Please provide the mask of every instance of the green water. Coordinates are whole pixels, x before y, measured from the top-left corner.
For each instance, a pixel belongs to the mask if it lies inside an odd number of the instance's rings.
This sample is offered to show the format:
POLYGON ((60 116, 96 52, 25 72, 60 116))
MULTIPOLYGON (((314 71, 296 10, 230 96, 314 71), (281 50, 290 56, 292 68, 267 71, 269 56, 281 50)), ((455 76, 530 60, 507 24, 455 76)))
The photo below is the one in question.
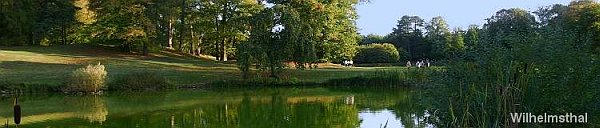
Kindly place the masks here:
MULTIPOLYGON (((275 89, 247 89, 208 91, 199 91, 195 90, 160 92, 126 93, 107 93, 100 96, 47 95, 26 95, 19 98, 23 116, 19 128, 38 127, 123 127, 130 128, 137 127, 144 128, 153 127, 160 128, 183 127, 210 127, 233 128, 239 127, 258 128, 264 127, 273 128, 291 128, 295 127, 318 128, 340 127, 345 128, 358 127, 377 128, 387 126, 387 128, 402 127, 432 127, 424 120, 429 114, 415 103, 419 94, 407 89, 357 89, 353 90, 343 89, 309 88, 302 89, 292 88, 279 88, 275 89)), ((2 125, 9 121, 9 127, 16 127, 13 121, 13 96, 2 96, 0 100, 0 121, 2 125)))

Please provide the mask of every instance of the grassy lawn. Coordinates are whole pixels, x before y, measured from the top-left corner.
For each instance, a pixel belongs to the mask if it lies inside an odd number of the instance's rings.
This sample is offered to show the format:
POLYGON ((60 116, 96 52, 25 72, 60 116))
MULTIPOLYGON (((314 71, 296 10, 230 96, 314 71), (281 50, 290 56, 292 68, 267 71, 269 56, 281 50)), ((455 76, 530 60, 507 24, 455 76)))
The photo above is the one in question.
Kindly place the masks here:
MULTIPOLYGON (((172 83, 179 85, 204 84, 219 80, 230 80, 241 79, 239 71, 234 63, 230 62, 218 62, 206 57, 198 57, 182 55, 167 51, 164 51, 147 56, 143 56, 121 52, 108 47, 76 45, 74 46, 29 47, 16 47, 0 48, 0 81, 6 81, 16 83, 37 84, 58 85, 62 84, 64 78, 77 68, 83 67, 88 64, 95 64, 100 63, 106 66, 109 75, 108 79, 115 78, 133 72, 145 71, 157 73, 165 77, 172 83)), ((294 78, 304 82, 323 82, 329 79, 351 77, 379 70, 400 69, 405 69, 402 67, 343 67, 338 65, 326 64, 323 68, 311 70, 299 70, 289 69, 284 72, 290 78, 294 78)))

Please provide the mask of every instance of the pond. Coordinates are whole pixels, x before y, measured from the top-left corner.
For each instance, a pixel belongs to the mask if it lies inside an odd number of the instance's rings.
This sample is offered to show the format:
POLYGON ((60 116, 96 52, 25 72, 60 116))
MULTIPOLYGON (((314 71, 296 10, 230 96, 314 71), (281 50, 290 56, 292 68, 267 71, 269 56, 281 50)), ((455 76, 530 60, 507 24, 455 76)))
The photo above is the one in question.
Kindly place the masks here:
MULTIPOLYGON (((408 89, 339 89, 317 88, 270 88, 268 89, 234 89, 210 91, 190 90, 184 90, 163 92, 123 93, 106 93, 100 96, 80 96, 56 94, 30 95, 20 96, 19 101, 22 111, 22 117, 19 127, 155 127, 165 128, 170 127, 220 127, 224 128, 245 127, 257 128, 266 127, 289 128, 297 127, 314 128, 343 127, 343 128, 356 127, 376 128, 383 127, 391 128, 402 127, 434 127, 424 121, 429 115, 426 110, 418 106, 415 99, 420 95, 408 89)), ((0 100, 0 121, 3 127, 7 121, 10 127, 16 127, 13 118, 13 96, 2 96, 0 100)))

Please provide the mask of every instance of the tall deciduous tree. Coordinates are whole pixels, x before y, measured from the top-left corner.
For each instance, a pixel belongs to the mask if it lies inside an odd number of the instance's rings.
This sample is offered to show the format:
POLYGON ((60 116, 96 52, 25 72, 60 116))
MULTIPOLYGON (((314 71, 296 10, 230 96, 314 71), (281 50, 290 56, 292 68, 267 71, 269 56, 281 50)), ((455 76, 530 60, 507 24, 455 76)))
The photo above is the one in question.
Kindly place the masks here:
POLYGON ((323 36, 321 41, 323 44, 316 46, 319 48, 324 48, 322 49, 316 49, 319 51, 324 51, 324 54, 317 54, 319 57, 319 59, 330 61, 347 60, 352 58, 356 54, 357 50, 357 44, 360 38, 357 27, 355 22, 358 17, 354 6, 359 2, 356 0, 332 0, 330 1, 325 1, 321 2, 326 5, 325 6, 326 13, 325 17, 319 17, 325 20, 325 26, 322 32, 323 36))
POLYGON ((273 0, 272 3, 279 8, 276 13, 280 15, 281 19, 282 37, 289 43, 288 48, 291 51, 290 60, 297 63, 298 68, 304 69, 306 64, 315 63, 318 61, 337 61, 345 59, 347 60, 352 58, 356 52, 356 48, 359 37, 355 23, 357 17, 354 6, 358 1, 335 0, 331 1, 310 0, 308 1, 293 1, 273 0))
POLYGON ((425 21, 421 18, 417 16, 403 16, 398 22, 392 33, 395 39, 394 43, 396 47, 399 47, 407 50, 408 54, 407 57, 409 60, 414 59, 418 59, 424 57, 425 53, 423 49, 426 45, 423 41, 423 32, 425 21))
POLYGON ((503 9, 499 11, 493 16, 487 19, 487 23, 482 27, 486 32, 485 38, 487 42, 495 46, 509 49, 513 47, 512 45, 517 45, 525 43, 531 43, 535 36, 537 25, 535 17, 525 10, 516 8, 510 9, 503 9))
POLYGON ((455 58, 462 57, 460 56, 464 53, 465 47, 464 38, 465 32, 461 28, 457 28, 453 30, 451 37, 451 39, 449 40, 447 48, 445 49, 445 53, 451 58, 455 58))
POLYGON ((474 50, 475 46, 479 43, 479 34, 480 30, 477 25, 469 25, 467 32, 465 33, 464 40, 465 44, 465 48, 467 51, 472 50, 474 50))
MULTIPOLYGON (((574 1, 569 4, 564 17, 565 22, 565 26, 569 31, 573 32, 576 40, 572 45, 578 49, 587 51, 590 50, 600 54, 600 26, 597 24, 600 24, 600 4, 592 0, 582 0, 580 1, 574 1)), ((555 10, 559 10, 559 8, 555 10)))
POLYGON ((150 0, 135 0, 131 1, 96 1, 92 2, 92 6, 95 7, 95 12, 99 13, 97 24, 96 24, 101 32, 99 37, 101 40, 118 43, 125 51, 137 51, 146 55, 148 53, 149 47, 156 46, 156 42, 152 41, 156 38, 156 22, 153 21, 157 16, 154 6, 156 3, 150 0))
POLYGON ((227 61, 229 53, 233 55, 234 45, 243 41, 247 39, 248 35, 248 30, 250 26, 248 21, 249 17, 261 10, 265 6, 257 1, 253 0, 218 0, 211 4, 212 8, 214 12, 213 16, 214 20, 215 31, 214 35, 216 40, 214 41, 215 55, 219 61, 227 61))
POLYGON ((280 31, 273 28, 277 25, 275 19, 279 19, 276 15, 276 9, 281 9, 277 6, 273 7, 275 8, 270 8, 263 10, 258 14, 253 16, 251 22, 252 26, 250 37, 248 41, 239 45, 238 50, 239 57, 238 64, 245 77, 246 77, 252 64, 256 64, 256 69, 267 70, 270 72, 270 77, 277 77, 279 72, 284 68, 283 61, 287 58, 288 52, 286 49, 286 43, 281 40, 280 31))
POLYGON ((67 44, 67 30, 75 21, 74 17, 75 9, 71 1, 65 0, 48 0, 46 1, 39 1, 40 7, 37 13, 37 20, 34 26, 34 42, 38 42, 42 44, 58 43, 67 44))
POLYGON ((446 52, 447 47, 450 40, 451 34, 448 25, 444 19, 440 16, 431 19, 431 21, 427 24, 425 28, 427 32, 426 39, 431 45, 430 57, 434 59, 440 59, 446 57, 447 53, 446 52))

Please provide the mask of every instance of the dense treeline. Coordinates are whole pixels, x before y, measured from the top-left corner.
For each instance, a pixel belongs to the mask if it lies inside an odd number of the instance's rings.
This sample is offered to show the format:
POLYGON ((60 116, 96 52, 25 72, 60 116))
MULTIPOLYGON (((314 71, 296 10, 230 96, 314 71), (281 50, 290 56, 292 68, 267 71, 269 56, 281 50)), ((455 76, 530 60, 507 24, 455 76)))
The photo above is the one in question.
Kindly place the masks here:
POLYGON ((363 36, 359 44, 364 45, 374 43, 387 43, 391 42, 400 51, 406 51, 403 56, 406 56, 406 60, 432 59, 441 60, 445 60, 461 56, 466 51, 468 47, 473 47, 478 38, 479 29, 478 26, 474 25, 469 26, 468 30, 463 30, 461 27, 455 28, 451 31, 446 22, 441 16, 434 17, 428 22, 418 16, 402 16, 398 22, 392 33, 384 36, 372 34, 363 36))
POLYGON ((470 28, 463 37, 466 51, 449 60, 446 68, 439 77, 433 78, 438 83, 432 84, 429 94, 433 102, 432 111, 438 111, 438 116, 433 120, 439 127, 538 127, 542 126, 579 127, 598 127, 597 116, 590 116, 587 123, 513 123, 509 113, 555 114, 560 115, 567 113, 596 115, 600 113, 597 108, 600 104, 598 100, 600 93, 600 64, 598 64, 599 42, 597 38, 599 29, 597 25, 600 21, 600 3, 593 1, 572 1, 569 5, 553 5, 540 8, 532 13, 521 9, 502 9, 487 20, 483 27, 478 29, 470 28))
POLYGON ((65 44, 69 42, 68 34, 73 28, 75 20, 74 16, 75 14, 75 6, 71 1, 65 0, 49 0, 45 1, 31 0, 4 0, 0 2, 0 45, 36 45, 43 44, 48 42, 65 44))
POLYGON ((298 1, 270 0, 128 0, 124 1, 108 0, 3 0, 0 5, 0 46, 50 45, 88 43, 120 46, 123 50, 146 54, 153 50, 164 48, 170 48, 195 55, 204 54, 215 56, 219 61, 226 61, 230 58, 237 58, 237 46, 246 42, 259 41, 259 43, 268 43, 268 40, 250 38, 260 38, 261 32, 279 38, 276 42, 280 42, 284 54, 278 53, 281 57, 281 61, 295 61, 302 63, 321 61, 332 61, 351 58, 354 54, 356 43, 359 37, 356 26, 354 22, 357 17, 354 7, 359 1, 355 0, 320 0, 298 1), (263 24, 270 24, 270 26, 260 26, 263 24))

